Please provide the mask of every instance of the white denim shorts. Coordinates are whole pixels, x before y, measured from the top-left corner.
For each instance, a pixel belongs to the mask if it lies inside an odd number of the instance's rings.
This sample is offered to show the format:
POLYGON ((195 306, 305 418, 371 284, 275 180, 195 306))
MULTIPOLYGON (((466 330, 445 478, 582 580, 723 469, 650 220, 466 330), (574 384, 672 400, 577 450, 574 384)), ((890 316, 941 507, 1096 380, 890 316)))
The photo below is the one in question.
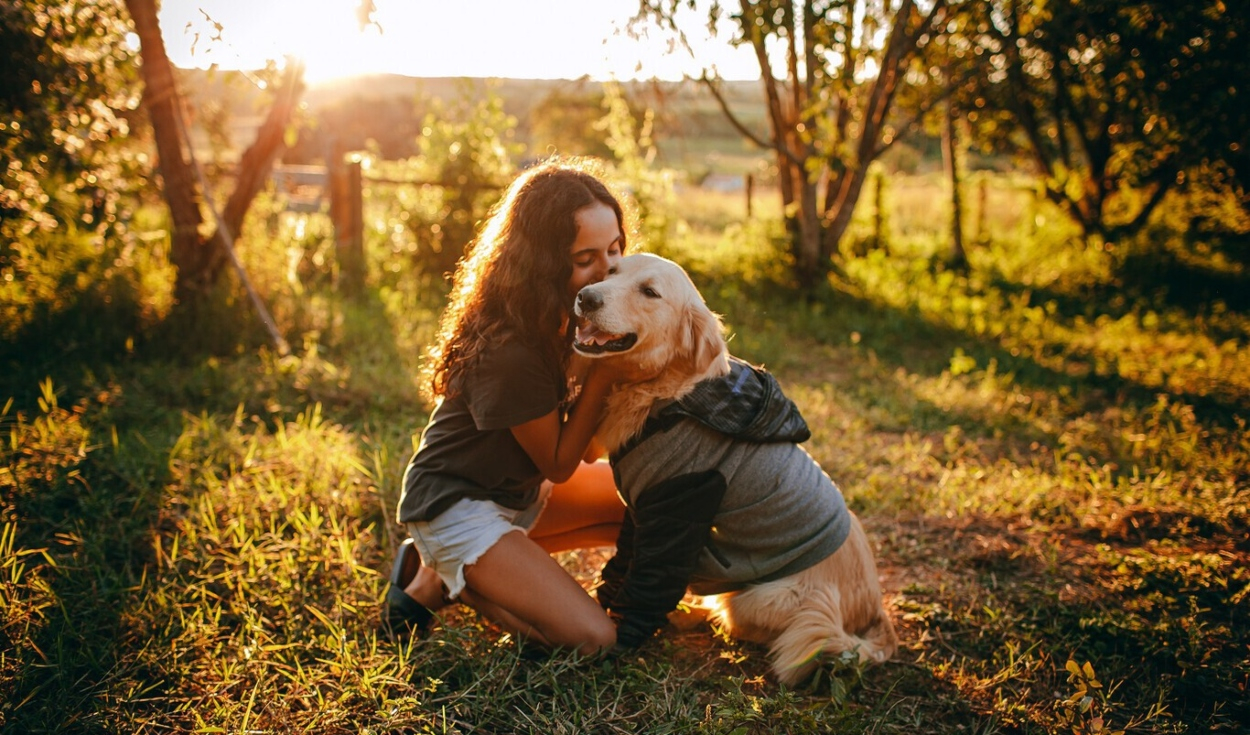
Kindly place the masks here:
POLYGON ((492 501, 461 499, 431 521, 410 522, 406 524, 408 532, 419 550, 423 564, 435 570, 447 588, 447 597, 456 599, 465 587, 464 568, 475 563, 505 534, 518 530, 527 534, 533 528, 545 507, 551 492, 551 484, 543 481, 538 497, 533 504, 522 510, 506 508, 492 501))

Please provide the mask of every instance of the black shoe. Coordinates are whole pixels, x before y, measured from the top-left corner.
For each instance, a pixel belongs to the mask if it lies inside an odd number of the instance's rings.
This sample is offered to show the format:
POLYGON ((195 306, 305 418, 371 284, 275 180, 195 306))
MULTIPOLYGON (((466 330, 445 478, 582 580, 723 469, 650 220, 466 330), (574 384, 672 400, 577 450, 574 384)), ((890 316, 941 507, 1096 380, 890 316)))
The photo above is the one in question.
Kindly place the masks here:
POLYGON ((382 623, 384 630, 392 641, 401 642, 408 639, 414 632, 420 634, 427 631, 434 616, 432 611, 409 596, 404 589, 412 580, 421 566, 421 559, 412 539, 408 538, 400 545, 394 563, 387 590, 382 623))

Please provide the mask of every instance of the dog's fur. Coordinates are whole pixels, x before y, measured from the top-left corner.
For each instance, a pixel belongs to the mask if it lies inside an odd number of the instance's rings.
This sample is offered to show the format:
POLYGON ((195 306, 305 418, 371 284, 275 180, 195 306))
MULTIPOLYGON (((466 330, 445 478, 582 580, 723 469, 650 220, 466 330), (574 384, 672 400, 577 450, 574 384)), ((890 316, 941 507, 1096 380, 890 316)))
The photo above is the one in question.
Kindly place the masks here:
MULTIPOLYGON (((605 417, 596 437, 611 453, 640 431, 654 402, 677 399, 689 393, 699 381, 728 373, 728 352, 719 318, 709 310, 688 276, 677 264, 654 255, 636 254, 622 259, 607 280, 587 287, 579 294, 577 308, 580 324, 575 349, 587 358, 628 361, 630 378, 609 396, 605 417)), ((820 655, 855 651, 861 660, 883 662, 892 656, 897 648, 897 637, 883 603, 872 549, 857 518, 852 513, 850 535, 836 552, 810 568, 785 578, 748 586, 743 590, 708 598, 710 615, 732 636, 769 645, 773 669, 778 680, 789 685, 807 678, 815 670, 820 655)))

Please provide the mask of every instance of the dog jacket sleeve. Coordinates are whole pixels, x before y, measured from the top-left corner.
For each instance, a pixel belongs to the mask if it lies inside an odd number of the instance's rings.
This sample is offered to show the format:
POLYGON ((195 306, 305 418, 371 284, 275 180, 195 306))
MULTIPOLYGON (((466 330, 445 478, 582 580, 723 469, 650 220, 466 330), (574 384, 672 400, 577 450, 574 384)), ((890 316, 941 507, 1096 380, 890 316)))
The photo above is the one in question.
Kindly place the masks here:
POLYGON ((714 469, 674 477, 650 487, 639 496, 632 510, 634 525, 630 546, 631 554, 623 580, 609 605, 611 614, 617 624, 617 644, 624 647, 639 647, 665 624, 667 614, 673 610, 683 597, 700 552, 706 544, 714 518, 726 489, 725 478, 714 469))
POLYGON ((623 519, 616 543, 616 553, 604 566, 600 573, 600 583, 595 591, 598 602, 606 610, 611 608, 624 583, 633 555, 633 540, 635 528, 632 514, 627 512, 623 519))

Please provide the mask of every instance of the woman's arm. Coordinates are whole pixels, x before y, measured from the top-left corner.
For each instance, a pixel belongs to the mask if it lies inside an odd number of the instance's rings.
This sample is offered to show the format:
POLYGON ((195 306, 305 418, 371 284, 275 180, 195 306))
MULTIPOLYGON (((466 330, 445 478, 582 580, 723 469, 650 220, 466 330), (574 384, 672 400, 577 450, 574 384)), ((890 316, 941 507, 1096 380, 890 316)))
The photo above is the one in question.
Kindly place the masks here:
POLYGON ((595 366, 589 371, 579 397, 565 421, 561 423, 559 409, 536 419, 511 428, 512 434, 534 462, 544 477, 557 484, 569 479, 591 447, 593 437, 601 419, 607 398, 613 386, 614 376, 608 371, 595 366))

